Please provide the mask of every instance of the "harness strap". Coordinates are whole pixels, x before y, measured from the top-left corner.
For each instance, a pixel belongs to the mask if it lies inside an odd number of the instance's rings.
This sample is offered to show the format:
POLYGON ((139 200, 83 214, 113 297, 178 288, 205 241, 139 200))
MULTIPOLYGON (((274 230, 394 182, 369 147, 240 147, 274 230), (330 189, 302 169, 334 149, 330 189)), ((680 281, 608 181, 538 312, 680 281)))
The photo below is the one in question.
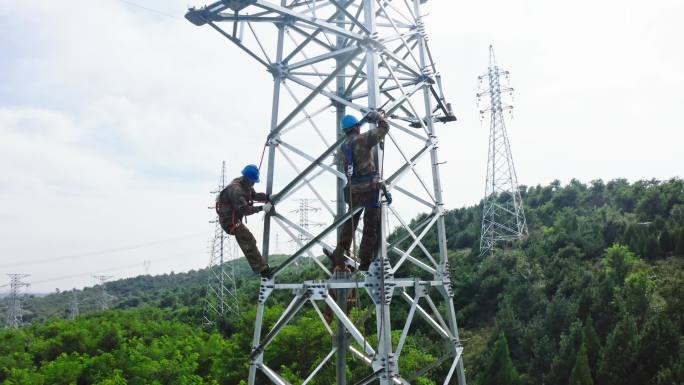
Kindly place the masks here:
POLYGON ((239 221, 238 220, 236 224, 236 219, 235 210, 233 210, 232 213, 232 220, 230 229, 229 233, 232 235, 237 227, 242 223, 239 221))
POLYGON ((374 178, 378 176, 378 174, 377 173, 373 173, 371 174, 358 176, 354 176, 350 179, 352 184, 359 184, 373 181, 374 178))
POLYGON ((347 176, 352 179, 356 174, 356 170, 355 170, 353 157, 352 140, 348 138, 343 146, 343 150, 347 161, 347 176))

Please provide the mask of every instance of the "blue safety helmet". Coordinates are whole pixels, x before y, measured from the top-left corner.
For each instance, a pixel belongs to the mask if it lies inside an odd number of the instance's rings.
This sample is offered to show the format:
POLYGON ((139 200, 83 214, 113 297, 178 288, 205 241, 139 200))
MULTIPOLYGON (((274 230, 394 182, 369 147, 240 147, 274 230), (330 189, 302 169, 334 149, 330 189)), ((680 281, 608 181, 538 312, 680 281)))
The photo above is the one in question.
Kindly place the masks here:
POLYGON ((241 172, 243 176, 247 178, 250 182, 256 183, 260 182, 259 175, 260 177, 260 172, 257 166, 252 164, 249 164, 243 168, 242 172, 241 172))
POLYGON ((352 129, 354 127, 359 124, 358 120, 355 116, 351 115, 346 115, 342 118, 341 122, 341 126, 342 130, 346 133, 352 129))

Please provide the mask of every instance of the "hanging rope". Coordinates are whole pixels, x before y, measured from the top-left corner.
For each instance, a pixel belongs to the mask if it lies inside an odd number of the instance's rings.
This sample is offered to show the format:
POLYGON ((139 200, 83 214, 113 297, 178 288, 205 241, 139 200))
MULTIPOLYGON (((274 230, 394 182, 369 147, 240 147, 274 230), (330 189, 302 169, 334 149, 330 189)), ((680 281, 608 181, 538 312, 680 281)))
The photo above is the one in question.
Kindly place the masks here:
POLYGON ((269 144, 264 144, 261 155, 258 168, 260 172, 261 170, 261 169, 263 161, 265 154, 266 149, 268 145, 269 144))

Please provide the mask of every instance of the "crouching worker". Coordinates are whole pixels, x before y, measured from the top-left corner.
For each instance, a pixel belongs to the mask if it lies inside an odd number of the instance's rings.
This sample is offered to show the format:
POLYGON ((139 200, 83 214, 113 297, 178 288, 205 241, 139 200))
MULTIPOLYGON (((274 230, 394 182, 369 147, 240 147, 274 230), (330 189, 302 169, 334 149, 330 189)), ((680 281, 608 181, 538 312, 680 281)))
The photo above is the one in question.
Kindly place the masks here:
POLYGON ((233 235, 249 263, 253 271, 264 278, 272 278, 272 269, 264 261, 256 243, 256 239, 247 227, 242 221, 243 217, 263 211, 265 206, 271 207, 270 202, 263 206, 254 206, 252 202, 269 202, 269 196, 264 193, 256 193, 253 187, 255 183, 259 183, 259 169, 254 165, 249 164, 243 168, 241 177, 236 178, 220 192, 216 202, 216 211, 219 217, 219 222, 223 230, 230 235, 233 235))
POLYGON ((349 253, 355 230, 363 212, 364 225, 362 237, 358 252, 358 256, 360 261, 359 270, 367 271, 371 262, 374 258, 380 239, 381 211, 379 202, 381 185, 376 162, 373 155, 374 147, 382 141, 389 130, 388 122, 382 113, 373 111, 360 121, 351 115, 344 116, 340 124, 343 131, 346 135, 346 140, 342 145, 338 156, 343 160, 348 178, 348 182, 345 188, 345 199, 352 209, 362 207, 360 211, 349 220, 345 222, 339 235, 337 246, 331 254, 327 250, 323 251, 333 262, 335 266, 335 271, 348 271, 345 265, 345 254, 349 253), (367 121, 377 126, 363 133, 360 132, 362 124, 367 121))

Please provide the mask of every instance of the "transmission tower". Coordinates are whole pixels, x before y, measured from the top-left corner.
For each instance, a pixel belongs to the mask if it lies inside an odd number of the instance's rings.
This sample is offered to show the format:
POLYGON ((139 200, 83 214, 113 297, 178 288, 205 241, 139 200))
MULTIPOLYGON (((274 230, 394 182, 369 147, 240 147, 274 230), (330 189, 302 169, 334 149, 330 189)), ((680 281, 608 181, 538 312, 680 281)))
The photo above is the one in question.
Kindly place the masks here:
POLYGON ((9 328, 17 328, 21 326, 23 322, 23 312, 21 298, 21 292, 22 288, 27 288, 31 285, 28 283, 22 282, 22 279, 28 277, 30 274, 7 274, 10 278, 9 308, 7 315, 7 324, 9 328))
MULTIPOLYGON (((236 285, 234 268, 235 262, 226 263, 227 261, 236 258, 235 248, 231 239, 226 236, 217 218, 210 222, 215 224, 213 237, 210 244, 210 260, 208 270, 208 277, 205 301, 205 306, 202 321, 205 326, 213 325, 218 319, 230 313, 239 314, 239 305, 236 293, 236 285)), ((217 190, 212 192, 218 201, 218 196, 225 187, 227 182, 226 178, 225 161, 222 163, 220 181, 217 190)), ((213 210, 214 206, 209 208, 213 210)))
POLYGON ((483 211, 480 246, 480 256, 491 253, 498 243, 520 240, 527 236, 528 231, 512 155, 505 124, 504 111, 511 112, 513 107, 502 100, 504 95, 512 96, 513 88, 507 86, 501 87, 501 77, 509 78, 509 71, 501 69, 497 66, 492 45, 489 49, 489 67, 487 73, 478 78, 481 84, 480 91, 477 95, 479 103, 483 97, 489 99, 489 104, 484 108, 480 110, 481 120, 488 114, 490 119, 490 128, 487 173, 483 211))
POLYGON ((99 309, 102 311, 109 309, 109 301, 115 297, 107 293, 106 288, 106 282, 114 276, 98 275, 94 275, 93 278, 97 280, 100 286, 100 295, 97 301, 99 309))
MULTIPOLYGON (((317 227, 324 226, 326 223, 311 221, 309 215, 311 213, 319 212, 321 209, 317 207, 311 206, 311 199, 305 198, 301 198, 299 201, 299 205, 298 209, 293 210, 294 213, 298 213, 299 217, 298 225, 309 233, 312 227, 317 227)), ((300 247, 304 245, 306 241, 307 241, 311 238, 303 233, 297 234, 297 239, 291 241, 296 243, 300 247)))
POLYGON ((69 304, 69 319, 73 320, 79 316, 79 303, 78 294, 75 288, 72 292, 72 296, 70 301, 69 304))
POLYGON ((147 260, 145 260, 144 262, 143 260, 144 272, 145 270, 145 275, 149 275, 149 273, 151 265, 151 261, 147 260))
MULTIPOLYGON (((348 365, 368 365, 367 376, 358 383, 406 384, 436 368, 445 369, 441 383, 450 384, 455 376, 460 385, 465 385, 461 343, 459 337, 449 272, 435 123, 456 120, 446 102, 428 43, 421 9, 424 0, 385 1, 367 0, 235 0, 214 2, 204 8, 190 8, 185 17, 196 26, 210 26, 273 75, 270 129, 266 138, 266 191, 276 208, 264 214, 262 253, 268 263, 274 223, 294 240, 303 234, 307 240, 297 251, 274 267, 274 279, 262 279, 259 293, 248 383, 290 384, 265 360, 265 352, 283 328, 306 308, 317 313, 332 337, 332 344, 321 363, 309 373, 300 373, 308 384, 327 364, 335 363, 337 385, 346 385, 348 365), (391 129, 383 146, 374 147, 380 177, 395 196, 392 205, 381 202, 382 220, 377 256, 367 273, 334 274, 316 258, 323 279, 287 282, 282 270, 321 247, 332 252, 339 228, 362 208, 346 209, 342 191, 347 179, 341 159, 333 156, 345 139, 339 123, 347 112, 360 116, 382 108, 391 119, 391 129), (440 357, 414 374, 402 367, 402 350, 415 323, 424 323, 425 329, 444 340, 440 357), (291 213, 279 213, 278 208, 303 196, 302 189, 315 196, 322 206, 326 226, 313 232, 302 227, 291 213), (262 335, 264 312, 274 291, 295 296, 269 331, 262 335), (364 291, 358 301, 367 304, 366 315, 375 312, 375 328, 368 328, 363 321, 367 318, 353 319, 347 314, 346 299, 354 288, 364 291), (423 238, 435 227, 439 248, 431 251, 423 244, 423 238), (337 328, 330 328, 319 306, 331 308, 337 328), (401 320, 391 320, 390 307, 406 309, 401 320), (395 344, 392 339, 392 324, 403 323, 395 344), (423 211, 429 212, 415 223, 405 220, 423 211), (388 241, 388 229, 396 227, 402 229, 388 241)), ((245 76, 234 64, 233 76, 245 76)))

